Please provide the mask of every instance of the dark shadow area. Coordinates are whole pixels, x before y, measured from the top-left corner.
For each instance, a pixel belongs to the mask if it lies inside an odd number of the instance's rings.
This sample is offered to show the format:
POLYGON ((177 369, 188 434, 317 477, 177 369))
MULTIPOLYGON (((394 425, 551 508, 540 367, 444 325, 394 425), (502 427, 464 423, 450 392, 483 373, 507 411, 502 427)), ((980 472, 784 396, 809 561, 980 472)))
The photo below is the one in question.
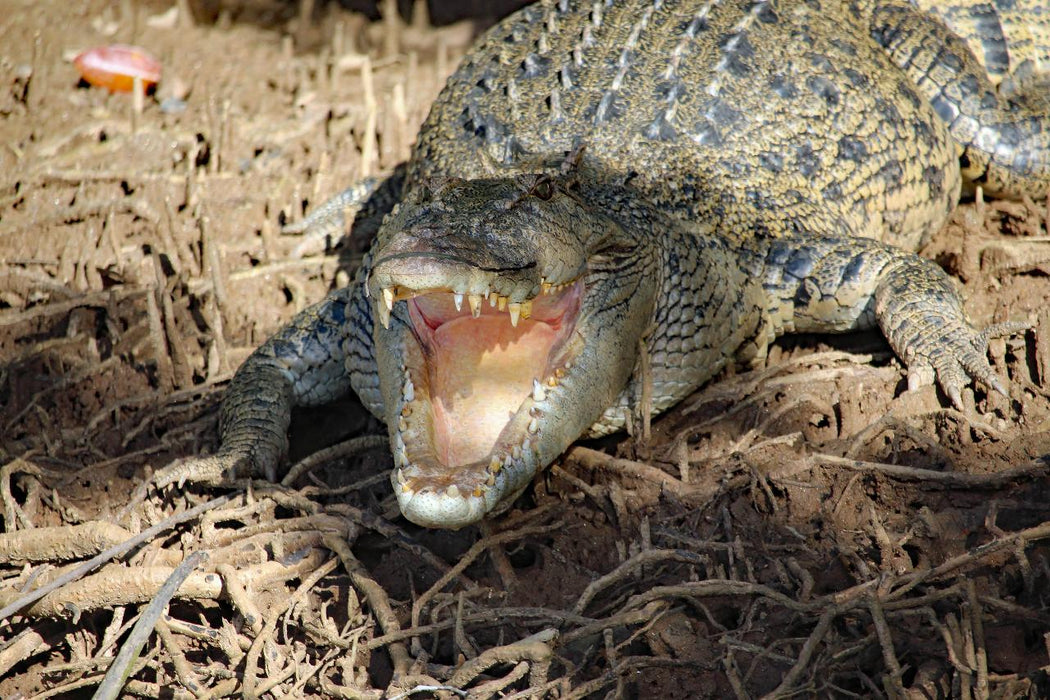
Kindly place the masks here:
MULTIPOLYGON (((268 29, 278 29, 299 15, 304 5, 300 0, 190 0, 189 5, 196 21, 206 24, 217 22, 222 15, 234 22, 249 22, 268 29)), ((431 23, 436 27, 441 27, 465 20, 473 20, 485 27, 529 3, 522 0, 429 0, 427 7, 431 23)), ((322 0, 308 4, 314 20, 322 18, 329 12, 329 4, 359 14, 371 21, 381 20, 383 3, 369 0, 322 0)), ((411 0, 399 0, 396 4, 400 18, 407 23, 411 20, 415 3, 411 0)))

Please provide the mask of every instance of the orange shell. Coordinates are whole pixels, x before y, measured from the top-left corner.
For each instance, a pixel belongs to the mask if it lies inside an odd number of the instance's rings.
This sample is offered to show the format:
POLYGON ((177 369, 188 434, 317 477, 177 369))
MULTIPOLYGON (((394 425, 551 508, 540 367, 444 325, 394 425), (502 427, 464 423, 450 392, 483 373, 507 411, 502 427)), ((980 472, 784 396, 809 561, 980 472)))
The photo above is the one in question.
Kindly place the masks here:
POLYGON ((144 49, 136 46, 116 44, 89 49, 77 55, 73 62, 83 79, 91 85, 106 88, 113 92, 132 92, 134 85, 134 78, 140 78, 146 91, 154 87, 161 77, 161 63, 144 49))

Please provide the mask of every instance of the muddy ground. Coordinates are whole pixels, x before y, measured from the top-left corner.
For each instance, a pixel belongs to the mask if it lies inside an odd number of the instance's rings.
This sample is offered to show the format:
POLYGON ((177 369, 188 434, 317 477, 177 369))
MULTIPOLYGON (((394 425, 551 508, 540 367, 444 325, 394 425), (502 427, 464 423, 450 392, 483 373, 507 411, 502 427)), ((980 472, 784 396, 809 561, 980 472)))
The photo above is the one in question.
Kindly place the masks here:
POLYGON ((473 697, 1047 697, 1050 693, 1050 507, 1045 457, 1050 451, 1050 255, 1047 202, 968 203, 925 251, 959 279, 975 323, 1029 320, 1032 330, 991 344, 990 355, 1011 396, 968 391, 958 412, 932 387, 909 392, 901 366, 878 336, 784 338, 761 368, 724 377, 652 425, 652 433, 580 446, 540 478, 509 514, 489 526, 452 533, 421 530, 398 517, 387 480, 390 463, 376 424, 355 401, 296 414, 290 463, 314 455, 280 485, 257 481, 220 489, 151 483, 151 475, 174 460, 215 449, 217 407, 230 374, 249 352, 295 312, 347 278, 355 247, 303 249, 279 228, 362 176, 384 173, 406 157, 417 124, 484 17, 435 28, 423 21, 411 26, 323 3, 197 2, 193 19, 161 2, 9 0, 0 22, 0 465, 0 697, 85 697, 97 687, 140 618, 150 634, 132 661, 124 695, 192 697, 473 697), (165 65, 161 85, 137 110, 133 97, 80 86, 69 57, 87 47, 118 41, 149 46, 165 65), (196 565, 166 607, 162 582, 196 565), (56 589, 30 604, 30 595, 52 581, 56 589))

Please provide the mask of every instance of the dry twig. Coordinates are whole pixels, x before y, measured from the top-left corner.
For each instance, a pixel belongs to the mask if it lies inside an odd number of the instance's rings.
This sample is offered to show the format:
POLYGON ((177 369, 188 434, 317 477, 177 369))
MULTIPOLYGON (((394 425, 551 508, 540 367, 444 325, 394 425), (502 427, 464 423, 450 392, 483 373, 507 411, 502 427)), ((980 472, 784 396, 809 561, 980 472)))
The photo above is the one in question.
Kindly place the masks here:
POLYGON ((191 554, 173 571, 139 619, 108 670, 94 697, 100 700, 110 700, 117 697, 132 672, 132 668, 142 648, 164 611, 169 601, 181 584, 197 566, 207 560, 207 552, 198 551, 191 554))
POLYGON ((45 596, 67 584, 80 578, 112 559, 122 556, 136 547, 151 540, 160 533, 185 522, 192 520, 201 514, 231 501, 231 496, 223 496, 211 500, 168 518, 120 544, 104 551, 83 564, 64 574, 48 584, 18 598, 0 609, 0 621, 5 620, 11 615, 35 603, 45 596))

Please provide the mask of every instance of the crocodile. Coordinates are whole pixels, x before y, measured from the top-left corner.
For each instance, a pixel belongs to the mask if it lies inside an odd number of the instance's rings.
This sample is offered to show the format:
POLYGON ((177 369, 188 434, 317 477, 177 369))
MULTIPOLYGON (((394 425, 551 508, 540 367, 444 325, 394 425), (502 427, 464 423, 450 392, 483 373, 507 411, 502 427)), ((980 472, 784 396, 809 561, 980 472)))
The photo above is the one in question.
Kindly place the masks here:
POLYGON ((659 415, 729 366, 756 363, 777 336, 792 332, 844 332, 878 327, 908 370, 909 389, 935 379, 953 405, 972 381, 1007 394, 987 359, 988 340, 1027 327, 1011 322, 980 330, 969 322, 950 276, 914 252, 947 221, 965 186, 993 195, 1043 197, 1050 186, 1050 116, 1044 72, 1050 13, 1037 2, 1009 2, 1011 27, 1025 26, 1029 59, 1014 51, 993 5, 962 0, 924 8, 898 0, 554 0, 522 8, 481 36, 446 84, 422 126, 410 160, 387 181, 354 189, 307 221, 311 226, 385 191, 384 218, 354 282, 301 313, 243 363, 228 388, 220 418, 221 448, 178 474, 203 480, 251 469, 272 477, 283 454, 292 406, 324 403, 352 390, 387 425, 393 458, 392 485, 404 517, 426 527, 459 528, 501 511, 577 439, 620 431, 632 415, 659 415))

